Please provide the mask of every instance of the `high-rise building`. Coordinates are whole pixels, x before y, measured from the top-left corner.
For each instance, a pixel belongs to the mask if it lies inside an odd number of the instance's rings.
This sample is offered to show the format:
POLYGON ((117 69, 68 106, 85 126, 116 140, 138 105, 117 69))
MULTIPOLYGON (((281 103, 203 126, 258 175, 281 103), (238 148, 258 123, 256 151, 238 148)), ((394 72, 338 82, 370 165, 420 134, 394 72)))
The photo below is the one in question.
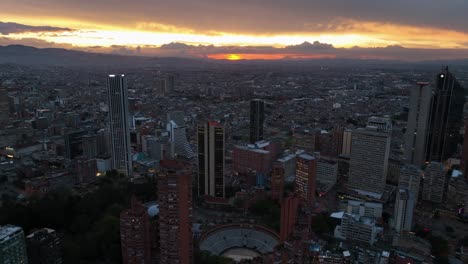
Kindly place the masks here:
POLYGON ((32 233, 26 237, 27 250, 29 262, 29 264, 59 264, 63 263, 62 256, 62 246, 60 238, 54 230, 46 228, 43 228, 32 233))
POLYGON ((447 67, 440 73, 436 77, 434 92, 432 98, 427 130, 427 146, 425 152, 425 161, 432 162, 430 161, 444 162, 453 155, 457 151, 458 143, 460 140, 460 129, 462 125, 464 105, 465 101, 465 93, 463 88, 453 75, 449 72, 447 67))
POLYGON ((348 188, 370 192, 378 194, 382 194, 385 188, 388 162, 390 151, 390 137, 389 133, 372 126, 369 126, 364 129, 357 129, 353 131, 352 136, 350 160, 348 188))
POLYGON ((10 110, 7 90, 4 88, 0 86, 0 128, 3 127, 7 126, 10 110))
POLYGON ((464 133, 463 146, 461 164, 461 168, 466 180, 468 180, 468 119, 465 119, 464 133))
POLYGON ((271 142, 265 141, 259 141, 254 144, 242 145, 235 146, 232 153, 232 166, 234 171, 240 173, 246 173, 250 171, 254 171, 261 174, 266 175, 270 173, 272 168, 272 165, 278 153, 278 145, 271 142))
POLYGON ((315 130, 303 129, 294 129, 292 135, 292 148, 295 150, 303 150, 308 153, 312 153, 316 151, 315 147, 316 143, 316 135, 315 137, 316 132, 315 130))
POLYGON ((175 87, 175 76, 170 74, 166 75, 164 83, 164 93, 167 95, 171 94, 174 91, 175 87))
POLYGON ((65 147, 67 158, 72 159, 76 157, 84 155, 83 154, 83 136, 87 134, 87 131, 82 130, 78 130, 76 131, 70 132, 66 134, 64 138, 65 140, 65 147))
POLYGON ((160 252, 160 263, 190 264, 192 260, 193 245, 192 244, 192 214, 191 175, 190 164, 179 160, 164 160, 160 162, 161 171, 158 175, 158 181, 157 185, 158 191, 159 212, 160 252))
POLYGON ((418 201, 421 181, 421 179, 423 176, 423 171, 419 169, 417 165, 415 165, 406 164, 401 167, 398 188, 402 189, 406 189, 412 193, 416 202, 418 201))
POLYGON ((281 204, 280 236, 281 242, 285 241, 290 237, 294 230, 295 224, 296 226, 298 216, 297 215, 300 202, 300 198, 295 194, 291 194, 284 199, 281 204))
POLYGON ((422 200, 431 202, 436 203, 440 203, 443 201, 446 184, 446 171, 443 164, 438 162, 430 162, 427 166, 423 178, 423 183, 422 200))
POLYGON ((338 170, 338 165, 337 161, 332 159, 320 158, 317 163, 317 181, 333 185, 337 182, 338 170))
POLYGON ((28 264, 28 258, 27 253, 24 233, 22 228, 10 225, 6 225, 4 226, 0 226, 0 263, 4 264, 8 263, 15 264, 28 264))
POLYGON ((225 163, 225 134, 224 127, 220 124, 216 122, 210 122, 198 126, 198 194, 202 196, 206 195, 216 197, 224 197, 225 195, 224 173, 225 163))
POLYGON ((90 159, 96 158, 97 154, 97 136, 95 135, 86 135, 82 137, 82 155, 90 159))
POLYGON ((382 228, 377 227, 375 219, 352 214, 344 213, 341 219, 341 225, 337 226, 335 230, 335 237, 348 240, 353 240, 372 245, 376 242, 378 237, 377 235, 382 232, 382 228))
POLYGON ((263 136, 264 116, 264 101, 257 99, 250 101, 250 143, 254 144, 255 142, 263 140, 263 136))
POLYGON ((147 210, 147 208, 133 197, 132 196, 131 204, 131 208, 121 212, 120 217, 120 234, 122 258, 122 264, 142 264, 151 263, 152 256, 151 255, 151 243, 152 239, 150 236, 150 219, 147 210))
POLYGON ((411 89, 407 127, 405 135, 405 157, 407 162, 414 165, 421 166, 425 161, 425 153, 427 130, 432 94, 432 88, 425 82, 418 82, 416 87, 411 89))
POLYGON ((281 202, 283 197, 284 190, 285 172, 285 168, 284 168, 282 163, 278 162, 274 162, 271 178, 271 198, 274 200, 281 202))
POLYGON ((96 179, 97 171, 98 173, 97 164, 97 160, 95 159, 89 159, 84 156, 80 156, 82 157, 77 157, 75 161, 75 165, 77 178, 77 182, 80 183, 87 183, 91 182, 96 179))
POLYGON ((350 130, 345 130, 343 133, 343 139, 341 152, 340 154, 345 156, 349 156, 351 151, 351 147, 352 131, 350 130))
POLYGON ((307 154, 299 154, 296 159, 296 166, 295 187, 295 191, 304 202, 307 207, 313 207, 315 200, 316 179, 317 165, 317 159, 314 157, 307 154))
POLYGON ((123 75, 109 75, 107 80, 108 92, 109 116, 109 127, 111 143, 112 164, 112 168, 128 176, 132 174, 132 165, 129 123, 128 96, 127 86, 125 76, 123 75))
POLYGON ((181 126, 177 126, 179 125, 173 120, 170 120, 167 125, 167 131, 169 132, 170 140, 171 143, 174 150, 173 153, 175 156, 188 158, 189 159, 195 156, 195 155, 187 139, 185 128, 185 127, 181 126))
POLYGON ((413 222, 413 215, 416 202, 414 198, 413 193, 406 189, 398 189, 397 192, 394 217, 395 229, 397 232, 406 231, 411 231, 413 222))

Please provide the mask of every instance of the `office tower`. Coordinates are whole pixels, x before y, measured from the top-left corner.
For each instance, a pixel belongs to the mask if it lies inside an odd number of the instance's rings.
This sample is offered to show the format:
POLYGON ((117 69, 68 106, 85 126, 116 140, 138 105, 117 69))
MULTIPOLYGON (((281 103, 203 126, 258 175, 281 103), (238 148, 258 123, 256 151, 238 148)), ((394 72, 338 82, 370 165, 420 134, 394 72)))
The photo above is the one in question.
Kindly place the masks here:
POLYGON ((97 131, 97 136, 96 134, 97 140, 97 155, 102 156, 106 156, 110 155, 110 134, 108 129, 101 129, 97 131))
POLYGON ((0 86, 0 128, 2 127, 6 127, 8 124, 9 115, 10 111, 9 106, 8 94, 6 89, 0 86))
POLYGON ((314 206, 315 198, 316 177, 317 165, 317 161, 314 157, 307 154, 299 154, 296 159, 296 166, 295 187, 295 191, 299 196, 305 203, 305 206, 310 207, 314 206))
POLYGON ((328 184, 333 185, 337 182, 338 170, 338 162, 335 160, 323 158, 320 158, 317 163, 317 181, 328 184))
POLYGON ((463 174, 466 180, 468 180, 468 119, 465 119, 464 133, 463 146, 462 152, 461 167, 463 174))
POLYGON ((186 127, 180 126, 178 126, 176 122, 173 121, 175 120, 170 120, 167 124, 167 131, 169 132, 170 140, 171 143, 174 150, 173 153, 175 156, 188 158, 189 159, 195 156, 195 155, 187 139, 185 128, 186 127))
POLYGON ((255 142, 263 140, 264 134, 263 130, 264 122, 264 101, 257 99, 253 99, 255 100, 250 101, 250 143, 254 144, 255 142))
POLYGON ((225 195, 224 175, 225 161, 225 136, 224 127, 220 124, 216 122, 210 122, 198 126, 198 194, 201 196, 207 195, 217 197, 224 197, 225 195))
POLYGON ((304 129, 295 129, 293 130, 292 141, 292 148, 295 150, 303 150, 308 153, 312 153, 316 151, 315 147, 316 143, 316 139, 315 132, 314 130, 304 129))
POLYGON ((8 263, 15 264, 27 264, 28 260, 25 241, 25 237, 22 228, 10 225, 6 225, 4 226, 0 226, 0 263, 4 264, 8 263))
POLYGON ((407 189, 400 189, 400 187, 397 191, 395 206, 394 220, 395 228, 396 232, 407 231, 412 231, 413 216, 414 210, 416 203, 412 192, 407 189))
POLYGON ((160 162, 161 171, 158 175, 158 181, 157 185, 158 191, 159 212, 160 238, 160 263, 189 264, 192 260, 193 245, 192 244, 192 211, 191 178, 190 164, 179 160, 164 160, 160 162))
POLYGON ((405 135, 405 157, 407 162, 414 165, 421 166, 425 161, 425 157, 426 137, 432 94, 432 88, 425 82, 418 82, 416 87, 411 89, 407 127, 405 135))
POLYGON ((83 154, 83 139, 82 141, 83 136, 87 134, 87 131, 81 130, 76 130, 78 131, 73 131, 66 134, 64 138, 65 139, 65 143, 66 157, 69 159, 74 159, 75 157, 82 156, 83 154))
POLYGON ((95 159, 89 159, 85 156, 81 156, 76 158, 75 162, 76 162, 75 166, 77 178, 77 183, 88 183, 93 181, 96 179, 97 171, 98 173, 97 166, 97 160, 95 159))
POLYGON ((457 150, 457 146, 460 139, 459 132, 462 125, 465 96, 464 89, 452 74, 445 68, 441 73, 437 75, 435 89, 432 98, 427 130, 427 145, 425 155, 425 161, 431 161, 444 162, 454 154, 457 150))
POLYGON ((32 233, 26 237, 26 241, 29 264, 59 264, 63 263, 62 256, 62 247, 61 240, 55 231, 47 228, 43 228, 32 233))
POLYGON ((164 84, 164 93, 167 95, 171 94, 174 91, 175 87, 175 79, 174 75, 166 75, 165 81, 164 84))
POLYGON ((342 153, 343 143, 344 131, 345 133, 345 128, 341 127, 334 127, 332 131, 332 137, 331 148, 332 152, 330 154, 331 157, 337 157, 342 153))
POLYGON ((281 202, 283 197, 284 190, 285 172, 285 168, 284 168, 282 163, 278 162, 275 162, 273 166, 272 174, 271 179, 271 198, 274 200, 281 202))
POLYGON ((364 129, 357 129, 353 131, 352 136, 349 172, 349 179, 348 184, 349 188, 365 191, 378 194, 382 194, 385 188, 388 163, 388 161, 390 150, 390 136, 388 132, 382 131, 374 127, 368 127, 364 129))
POLYGON ((300 201, 299 197, 295 194, 291 194, 283 200, 281 204, 280 237, 281 242, 286 241, 292 234, 294 230, 295 226, 297 222, 297 217, 300 201))
POLYGON ((90 159, 96 158, 97 154, 97 136, 95 135, 84 135, 82 138, 82 155, 90 159))
POLYGON ((440 203, 443 201, 445 189, 446 179, 446 172, 443 164, 438 162, 430 162, 426 167, 423 179, 423 183, 422 200, 431 202, 436 203, 440 203))
POLYGON ((418 202, 421 179, 423 176, 423 171, 419 169, 417 165, 415 165, 406 164, 401 167, 398 188, 402 189, 406 189, 412 193, 416 202, 418 202))
POLYGON ((351 151, 351 147, 352 131, 350 130, 345 130, 343 133, 343 138, 342 149, 340 154, 345 156, 349 156, 351 151))
POLYGON ((151 263, 151 247, 150 226, 150 219, 147 210, 147 208, 133 197, 132 196, 131 204, 131 208, 121 212, 120 217, 120 234, 122 258, 122 264, 134 264, 151 263))
POLYGON ((129 122, 128 99, 126 79, 124 75, 109 75, 107 80, 108 92, 109 116, 109 129, 111 142, 112 168, 128 176, 130 176, 132 172, 132 163, 130 139, 129 122))

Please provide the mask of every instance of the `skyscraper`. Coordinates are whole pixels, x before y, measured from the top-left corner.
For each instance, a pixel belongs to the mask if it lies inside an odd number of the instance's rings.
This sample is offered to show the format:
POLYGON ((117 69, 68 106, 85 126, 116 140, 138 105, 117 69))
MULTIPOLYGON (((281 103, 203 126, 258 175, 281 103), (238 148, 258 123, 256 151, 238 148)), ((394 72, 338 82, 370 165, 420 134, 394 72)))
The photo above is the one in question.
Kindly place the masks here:
POLYGON ((395 210, 394 217, 395 229, 397 232, 406 231, 412 231, 413 215, 416 202, 414 198, 413 193, 406 189, 402 189, 398 188, 395 205, 395 210))
POLYGON ((317 159, 314 157, 307 154, 299 154, 296 159, 296 166, 295 187, 295 191, 304 202, 307 207, 313 207, 315 200, 316 179, 317 165, 317 159))
POLYGON ((427 166, 424 174, 423 183, 422 200, 429 201, 435 203, 441 203, 443 200, 445 191, 446 183, 446 172, 443 164, 438 162, 430 162, 427 166))
POLYGON ((418 201, 421 179, 424 173, 415 165, 406 164, 401 167, 399 181, 398 188, 402 189, 406 189, 411 192, 414 196, 414 200, 417 202, 418 201))
POLYGON ((417 82, 418 86, 411 89, 407 127, 405 135, 405 157, 407 162, 414 165, 421 166, 425 161, 425 152, 426 140, 430 106, 432 95, 432 90, 426 82, 417 82))
POLYGON ((132 196, 131 204, 131 208, 121 212, 120 217, 120 234, 122 258, 122 264, 142 264, 151 263, 151 242, 152 240, 150 236, 150 220, 147 212, 147 208, 133 197, 132 196))
POLYGON ((461 167, 463 174, 464 175, 466 180, 468 180, 468 119, 465 119, 464 133, 463 146, 462 152, 461 167))
POLYGON ((272 199, 281 202, 283 198, 284 189, 285 173, 285 168, 284 168, 282 163, 278 162, 274 162, 271 178, 271 195, 272 199))
POLYGON ((263 134, 264 112, 264 101, 257 99, 250 101, 250 143, 254 144, 254 143, 258 141, 263 140, 263 134))
POLYGON ((159 204, 160 258, 160 263, 190 264, 192 260, 193 245, 192 244, 192 211, 191 178, 190 164, 179 160, 162 160, 160 163, 161 171, 158 175, 158 181, 157 185, 159 198, 158 199, 159 204))
POLYGON ((9 116, 10 111, 9 107, 9 103, 7 91, 6 89, 0 86, 0 128, 3 127, 7 126, 7 124, 9 116))
POLYGON ((108 92, 109 116, 109 128, 111 141, 112 163, 112 168, 117 170, 122 173, 126 174, 127 176, 131 175, 132 171, 131 146, 130 143, 129 120, 128 101, 127 86, 125 76, 123 75, 109 75, 107 80, 108 92))
POLYGON ((431 107, 429 115, 425 156, 425 161, 431 161, 444 162, 454 154, 457 150, 457 145, 460 139, 459 131, 462 125, 464 105, 465 101, 465 93, 463 88, 453 75, 449 72, 447 67, 442 72, 437 75, 435 82, 435 88, 431 103, 431 107))
POLYGON ((207 195, 217 197, 224 197, 225 195, 224 175, 225 161, 225 136, 224 127, 220 124, 216 122, 210 122, 198 126, 198 194, 201 196, 207 195))
POLYGON ((22 228, 10 225, 6 225, 4 226, 0 226, 0 263, 24 264, 28 264, 28 259, 26 250, 25 237, 22 228))
POLYGON ((350 157, 349 178, 348 184, 350 189, 356 189, 379 194, 382 194, 385 188, 389 155, 390 151, 390 136, 388 132, 380 130, 372 125, 364 129, 357 129, 352 132, 351 149, 350 157))
POLYGON ((43 228, 32 233, 26 237, 27 250, 28 254, 29 264, 59 264, 63 263, 62 256, 62 251, 60 238, 54 230, 46 228, 43 228))

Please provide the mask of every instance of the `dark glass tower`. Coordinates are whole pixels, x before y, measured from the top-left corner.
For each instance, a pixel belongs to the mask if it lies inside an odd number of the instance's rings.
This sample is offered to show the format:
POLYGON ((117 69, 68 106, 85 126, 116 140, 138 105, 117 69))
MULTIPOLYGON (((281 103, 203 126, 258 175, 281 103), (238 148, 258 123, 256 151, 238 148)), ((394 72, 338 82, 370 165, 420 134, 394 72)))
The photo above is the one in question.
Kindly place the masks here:
POLYGON ((198 127, 198 194, 202 196, 206 195, 216 197, 224 197, 225 195, 224 177, 225 157, 225 138, 224 127, 220 124, 216 122, 210 122, 199 126, 198 127))
POLYGON ((460 139, 460 129, 462 125, 464 104, 465 102, 465 94, 464 90, 454 76, 449 71, 447 66, 442 72, 437 75, 435 83, 435 89, 432 97, 428 123, 427 138, 425 157, 426 162, 434 161, 443 162, 452 156, 457 150, 457 146, 460 139))
POLYGON ((258 141, 263 140, 263 134, 264 112, 264 101, 257 99, 250 101, 250 143, 254 143, 258 141))

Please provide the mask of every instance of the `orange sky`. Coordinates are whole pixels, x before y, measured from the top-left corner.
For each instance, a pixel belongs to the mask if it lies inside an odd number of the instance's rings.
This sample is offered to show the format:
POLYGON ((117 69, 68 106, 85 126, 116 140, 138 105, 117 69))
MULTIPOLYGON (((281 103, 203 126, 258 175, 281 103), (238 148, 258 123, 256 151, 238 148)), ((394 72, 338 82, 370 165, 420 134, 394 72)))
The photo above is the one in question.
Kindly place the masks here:
MULTIPOLYGON (((0 11, 0 22, 12 22, 27 26, 31 30, 11 30, 5 33, 9 25, 0 25, 0 45, 19 44, 41 47, 59 47, 104 52, 116 51, 116 46, 132 49, 141 46, 145 52, 165 44, 176 42, 194 45, 213 45, 217 47, 243 47, 248 46, 281 48, 302 43, 306 41, 332 44, 336 48, 351 48, 355 46, 370 48, 393 46, 400 46, 408 48, 432 50, 436 56, 438 49, 451 50, 468 50, 468 17, 460 9, 468 7, 468 3, 452 0, 441 5, 432 0, 416 0, 409 2, 396 1, 383 3, 379 6, 369 4, 370 0, 359 0, 352 5, 347 1, 333 0, 320 4, 314 1, 300 0, 283 1, 275 0, 259 0, 241 4, 231 1, 200 0, 196 3, 186 0, 174 0, 169 2, 160 0, 146 0, 120 1, 118 6, 111 0, 84 0, 80 1, 64 0, 42 0, 41 5, 33 4, 34 0, 2 0, 2 7, 0 11), (42 26, 67 28, 72 30, 41 30, 33 28, 42 26), (442 18, 431 15, 446 13, 450 15, 442 18), (407 10, 417 6, 419 11, 407 10), (444 7, 443 12, 436 9, 444 7)), ((253 53, 237 52, 190 54, 194 56, 205 56, 216 59, 226 59, 231 54, 238 54, 241 59, 320 58, 333 58, 334 54, 311 52, 306 54, 279 52, 273 54, 259 50, 253 53)))

